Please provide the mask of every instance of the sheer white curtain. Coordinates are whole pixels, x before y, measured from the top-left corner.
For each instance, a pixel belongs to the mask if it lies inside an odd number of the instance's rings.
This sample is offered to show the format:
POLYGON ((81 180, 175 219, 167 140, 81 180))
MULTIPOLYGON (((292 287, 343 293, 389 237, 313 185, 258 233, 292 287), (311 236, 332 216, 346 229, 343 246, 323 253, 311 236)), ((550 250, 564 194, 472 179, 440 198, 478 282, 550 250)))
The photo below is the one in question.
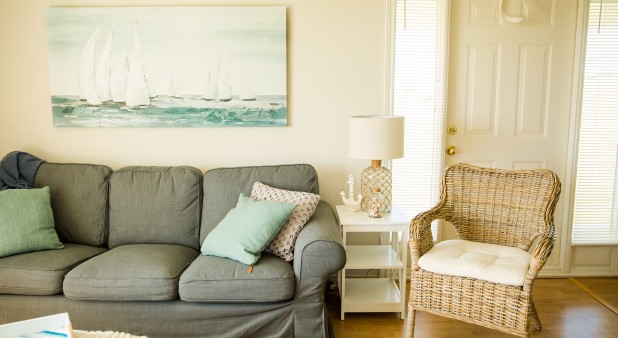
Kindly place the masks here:
POLYGON ((579 139, 573 221, 572 243, 576 245, 595 244, 618 244, 618 179, 617 175, 618 159, 618 0, 590 0, 586 9, 585 48, 580 114, 579 139))
POLYGON ((447 61, 449 4, 449 0, 393 0, 395 8, 393 12, 394 28, 393 50, 394 54, 392 93, 392 114, 405 116, 405 158, 394 160, 392 165, 393 179, 393 203, 403 209, 410 218, 431 207, 438 201, 440 180, 444 162, 444 123, 446 111, 446 69, 447 61))

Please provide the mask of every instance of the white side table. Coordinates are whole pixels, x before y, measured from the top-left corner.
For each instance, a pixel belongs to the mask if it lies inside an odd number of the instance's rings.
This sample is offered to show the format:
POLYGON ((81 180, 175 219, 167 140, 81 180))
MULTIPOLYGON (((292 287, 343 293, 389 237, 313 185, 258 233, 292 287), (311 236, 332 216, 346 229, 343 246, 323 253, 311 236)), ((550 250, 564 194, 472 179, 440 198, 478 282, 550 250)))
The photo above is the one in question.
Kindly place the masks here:
POLYGON ((386 213, 380 218, 369 218, 366 212, 346 211, 342 205, 337 205, 336 209, 342 230, 343 244, 346 251, 347 261, 345 266, 339 273, 338 285, 341 298, 341 320, 344 320, 344 312, 400 312, 403 320, 405 315, 406 276, 409 218, 397 207, 393 205, 391 213, 386 213), (366 232, 389 233, 389 241, 383 245, 347 245, 347 235, 351 232, 366 232), (380 273, 380 278, 346 278, 346 271, 352 269, 376 269, 385 270, 386 274, 380 273))

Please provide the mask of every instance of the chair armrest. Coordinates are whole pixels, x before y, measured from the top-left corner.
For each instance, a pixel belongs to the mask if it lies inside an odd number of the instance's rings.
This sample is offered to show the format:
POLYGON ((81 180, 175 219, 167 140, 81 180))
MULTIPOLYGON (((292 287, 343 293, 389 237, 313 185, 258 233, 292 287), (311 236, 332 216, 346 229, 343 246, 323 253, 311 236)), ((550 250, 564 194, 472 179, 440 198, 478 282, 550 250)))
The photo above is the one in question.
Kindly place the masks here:
POLYGON ((444 217, 441 213, 441 208, 437 206, 427 211, 419 214, 412 219, 410 225, 409 243, 411 256, 411 266, 414 271, 419 270, 418 261, 419 258, 433 247, 433 238, 431 230, 431 223, 437 219, 443 219, 444 217))
POLYGON ((325 202, 321 201, 315 211, 311 218, 301 231, 298 236, 295 247, 295 255, 293 263, 297 284, 297 291, 302 289, 305 281, 318 277, 325 282, 328 277, 345 266, 346 258, 345 250, 342 243, 342 237, 334 210, 325 202))
POLYGON ((526 274, 523 287, 525 291, 531 291, 532 283, 544 265, 552 250, 555 242, 556 236, 556 232, 554 227, 552 226, 549 234, 544 234, 540 235, 540 239, 534 249, 532 254, 530 266, 526 274))

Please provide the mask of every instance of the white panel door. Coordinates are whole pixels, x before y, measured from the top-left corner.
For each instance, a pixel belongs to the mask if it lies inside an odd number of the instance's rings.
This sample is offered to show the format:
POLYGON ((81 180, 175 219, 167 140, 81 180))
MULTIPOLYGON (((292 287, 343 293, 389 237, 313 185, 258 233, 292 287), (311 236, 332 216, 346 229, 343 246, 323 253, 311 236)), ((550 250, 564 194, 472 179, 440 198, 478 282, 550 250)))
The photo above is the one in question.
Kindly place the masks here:
MULTIPOLYGON (((564 182, 566 169, 573 59, 576 23, 577 0, 524 0, 527 7, 527 19, 520 23, 509 22, 501 15, 500 0, 453 0, 451 4, 447 130, 452 126, 456 128, 455 134, 446 134, 446 145, 455 147, 457 153, 445 156, 448 164, 462 162, 490 167, 512 169, 535 168, 546 168, 554 170, 564 182)), ((511 17, 522 16, 526 12, 520 0, 504 0, 504 13, 511 17)), ((562 210, 563 202, 561 198, 554 218, 559 231, 559 243, 562 236, 562 210)), ((558 242, 547 267, 560 264, 560 246, 558 242)), ((442 238, 453 238, 453 232, 446 226, 442 238)))

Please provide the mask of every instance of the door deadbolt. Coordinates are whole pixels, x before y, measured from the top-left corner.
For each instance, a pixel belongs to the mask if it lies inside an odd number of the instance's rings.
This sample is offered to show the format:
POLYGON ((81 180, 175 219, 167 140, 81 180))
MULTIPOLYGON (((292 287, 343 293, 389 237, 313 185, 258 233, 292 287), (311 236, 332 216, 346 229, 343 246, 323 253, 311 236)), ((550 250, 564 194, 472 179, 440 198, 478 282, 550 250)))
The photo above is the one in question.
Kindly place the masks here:
POLYGON ((452 126, 448 126, 447 131, 448 134, 451 135, 455 135, 457 132, 457 128, 455 126, 451 125, 452 126))

